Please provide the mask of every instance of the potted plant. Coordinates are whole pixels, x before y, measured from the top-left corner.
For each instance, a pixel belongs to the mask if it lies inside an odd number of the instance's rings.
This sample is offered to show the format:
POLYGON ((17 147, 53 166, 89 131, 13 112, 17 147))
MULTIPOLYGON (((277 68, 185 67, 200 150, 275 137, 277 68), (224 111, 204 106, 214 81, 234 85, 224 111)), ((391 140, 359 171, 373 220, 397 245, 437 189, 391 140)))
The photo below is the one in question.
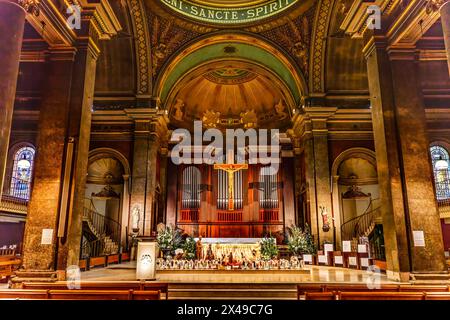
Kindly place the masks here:
POLYGON ((260 247, 261 255, 262 259, 267 261, 270 260, 278 255, 278 250, 277 243, 275 238, 271 236, 266 236, 268 237, 263 238, 260 243, 260 247))
POLYGON ((182 241, 182 235, 180 230, 174 227, 170 226, 166 226, 166 227, 160 230, 157 235, 157 242, 160 249, 163 253, 165 258, 169 258, 174 255, 175 250, 181 247, 182 241))
POLYGON ((196 242, 192 237, 188 237, 183 245, 184 255, 185 253, 185 258, 188 260, 194 260, 196 256, 196 242))
POLYGON ((304 236, 305 246, 302 253, 303 255, 303 259, 305 263, 307 262, 313 264, 314 264, 314 260, 317 252, 317 250, 312 234, 311 236, 310 228, 308 224, 306 224, 304 232, 304 236))
POLYGON ((297 256, 301 255, 307 251, 307 245, 306 236, 305 234, 300 227, 295 226, 291 226, 293 227, 288 228, 287 240, 288 248, 291 254, 297 256))

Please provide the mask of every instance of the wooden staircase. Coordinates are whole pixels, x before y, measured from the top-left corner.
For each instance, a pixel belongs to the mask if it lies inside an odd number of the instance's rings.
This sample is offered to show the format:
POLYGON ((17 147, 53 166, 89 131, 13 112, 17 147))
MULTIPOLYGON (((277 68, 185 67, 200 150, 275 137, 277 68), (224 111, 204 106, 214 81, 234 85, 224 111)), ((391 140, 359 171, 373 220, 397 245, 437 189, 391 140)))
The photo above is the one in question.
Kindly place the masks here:
POLYGON ((169 299, 174 300, 257 300, 297 300, 297 289, 295 284, 279 284, 275 283, 271 284, 244 284, 226 283, 222 284, 200 283, 169 283, 169 299))
POLYGON ((102 215, 96 211, 94 206, 89 207, 85 207, 83 214, 83 227, 84 235, 88 237, 89 241, 89 246, 90 256, 99 256, 119 253, 119 247, 121 227, 119 223, 102 215))

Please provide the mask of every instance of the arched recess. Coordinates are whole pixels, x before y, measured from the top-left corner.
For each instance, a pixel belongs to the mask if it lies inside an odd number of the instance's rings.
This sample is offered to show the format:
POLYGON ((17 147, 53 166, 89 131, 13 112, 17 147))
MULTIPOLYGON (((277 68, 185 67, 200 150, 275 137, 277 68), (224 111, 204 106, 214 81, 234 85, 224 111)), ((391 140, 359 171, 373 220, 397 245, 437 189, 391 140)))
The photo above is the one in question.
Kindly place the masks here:
POLYGON ((332 181, 332 192, 333 210, 337 233, 336 237, 338 243, 341 243, 342 236, 341 231, 341 226, 354 217, 353 215, 357 215, 362 213, 367 209, 371 202, 369 201, 379 198, 376 157, 375 151, 365 148, 351 148, 342 152, 334 161, 331 169, 332 181), (353 197, 363 199, 360 208, 355 208, 355 212, 348 217, 344 214, 343 193, 353 197), (360 177, 361 172, 365 175, 360 177))
POLYGON ((168 61, 161 72, 154 88, 154 95, 160 99, 160 104, 163 108, 167 107, 170 99, 179 86, 192 71, 199 70, 206 65, 216 61, 236 61, 245 62, 254 66, 264 69, 280 82, 289 94, 289 100, 293 109, 300 103, 302 97, 308 94, 307 84, 303 76, 293 62, 274 44, 270 43, 252 35, 244 33, 239 33, 225 34, 219 33, 212 36, 208 36, 189 44, 173 55, 172 59, 168 61))
MULTIPOLYGON (((117 217, 109 217, 121 224, 121 236, 122 248, 127 244, 127 228, 130 222, 130 196, 129 192, 130 188, 131 169, 127 158, 123 154, 116 150, 111 148, 97 148, 89 152, 88 161, 88 182, 86 188, 86 197, 89 198, 94 194, 100 195, 100 199, 104 195, 106 200, 109 195, 104 194, 110 192, 119 196, 118 212, 117 217), (104 182, 97 178, 93 179, 91 185, 89 182, 89 177, 90 169, 97 164, 98 162, 100 165, 99 171, 104 170, 107 174, 108 167, 112 165, 114 173, 121 173, 122 179, 115 177, 111 178, 111 186, 106 178, 104 182), (112 187, 111 189, 107 188, 112 187)), ((108 215, 109 209, 107 208, 107 204, 100 200, 101 201, 91 202, 96 205, 96 209, 102 214, 108 215)), ((90 201, 85 205, 91 205, 90 201)), ((116 207, 113 203, 111 207, 116 207)))

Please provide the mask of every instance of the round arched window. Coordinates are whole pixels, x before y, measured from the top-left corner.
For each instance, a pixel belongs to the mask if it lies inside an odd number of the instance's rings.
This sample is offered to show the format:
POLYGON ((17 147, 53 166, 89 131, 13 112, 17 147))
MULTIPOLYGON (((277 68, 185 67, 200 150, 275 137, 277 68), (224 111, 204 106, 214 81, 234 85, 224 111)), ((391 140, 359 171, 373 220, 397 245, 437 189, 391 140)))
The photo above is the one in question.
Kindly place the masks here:
POLYGON ((437 198, 439 200, 450 199, 450 160, 449 153, 444 147, 440 146, 431 146, 431 153, 434 175, 436 188, 437 198))
POLYGON ((10 195, 15 197, 24 199, 28 200, 30 197, 30 191, 34 160, 35 152, 34 148, 30 147, 23 147, 18 150, 14 155, 14 161, 13 168, 10 191, 10 195))

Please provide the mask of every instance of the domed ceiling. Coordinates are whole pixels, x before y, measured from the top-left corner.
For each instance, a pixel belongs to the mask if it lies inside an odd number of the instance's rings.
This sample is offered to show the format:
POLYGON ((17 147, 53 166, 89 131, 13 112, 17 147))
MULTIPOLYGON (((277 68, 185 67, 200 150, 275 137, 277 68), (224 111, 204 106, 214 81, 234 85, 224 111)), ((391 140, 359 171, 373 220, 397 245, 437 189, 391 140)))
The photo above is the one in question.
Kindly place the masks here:
POLYGON ((216 128, 241 127, 249 128, 258 127, 264 127, 269 128, 273 126, 282 127, 290 122, 290 110, 282 91, 271 76, 258 73, 258 71, 250 67, 246 68, 229 65, 213 69, 189 79, 182 86, 169 108, 169 116, 173 125, 187 127, 195 120, 202 120, 205 127, 216 128))

